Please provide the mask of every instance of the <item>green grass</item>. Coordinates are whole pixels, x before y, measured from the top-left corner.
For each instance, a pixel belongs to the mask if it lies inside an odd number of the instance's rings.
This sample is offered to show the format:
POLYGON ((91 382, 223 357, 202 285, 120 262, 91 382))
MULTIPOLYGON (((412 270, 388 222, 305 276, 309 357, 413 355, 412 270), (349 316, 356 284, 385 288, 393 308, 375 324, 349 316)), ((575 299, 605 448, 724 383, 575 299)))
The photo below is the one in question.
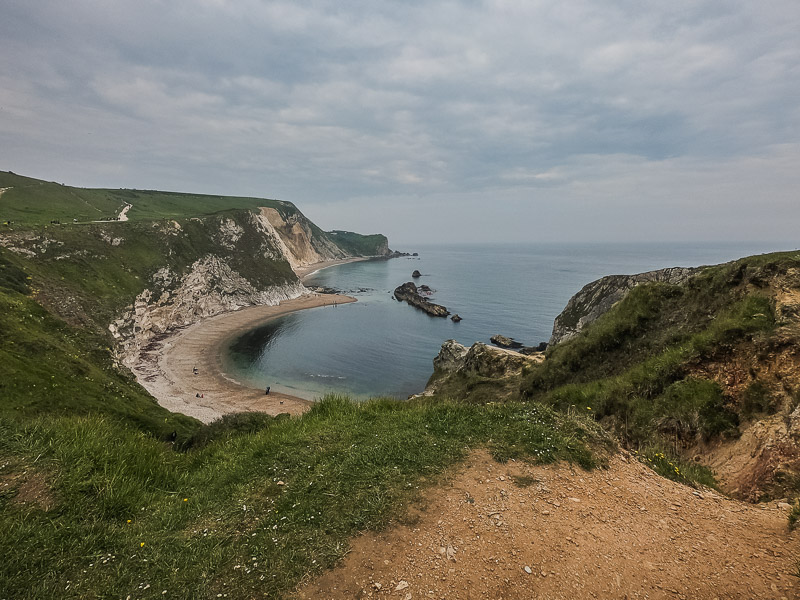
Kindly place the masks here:
POLYGON ((181 443, 187 443, 200 425, 196 420, 161 408, 152 397, 129 376, 123 375, 112 363, 107 338, 84 328, 73 328, 54 316, 29 297, 21 293, 27 280, 24 272, 5 261, 0 254, 0 417, 25 420, 42 415, 74 415, 100 413, 163 439, 176 432, 181 443))
POLYGON ((635 451, 634 455, 644 464, 663 477, 693 487, 708 487, 718 490, 718 484, 711 470, 705 466, 683 459, 680 455, 673 452, 660 445, 649 444, 635 451))
POLYGON ((388 239, 383 235, 379 234, 363 235, 351 232, 337 230, 326 233, 330 239, 349 254, 356 256, 370 256, 381 254, 384 249, 388 249, 388 239))
POLYGON ((253 224, 247 211, 233 211, 200 219, 183 219, 178 230, 169 222, 114 223, 79 226, 46 226, 26 231, 37 241, 22 244, 36 252, 36 258, 28 258, 0 249, 4 261, 26 271, 35 287, 41 290, 40 300, 68 318, 70 310, 76 313, 74 320, 94 322, 103 331, 141 291, 148 287, 157 299, 163 291, 170 291, 170 285, 163 287, 152 280, 153 273, 166 266, 177 278, 173 285, 189 272, 196 261, 210 255, 224 257, 229 265, 257 289, 297 280, 287 261, 269 256, 274 249, 253 224), (226 240, 219 232, 223 224, 232 220, 241 225, 241 235, 233 250, 225 246, 226 240), (122 240, 117 246, 107 240, 122 240))
POLYGON ((92 416, 36 419, 30 422, 4 421, 0 428, 0 465, 45 474, 53 490, 55 505, 50 511, 13 501, 13 492, 0 497, 0 597, 27 598, 162 597, 162 591, 185 598, 208 598, 224 592, 231 598, 277 597, 290 591, 302 577, 332 566, 346 553, 348 539, 360 531, 380 527, 404 512, 406 504, 473 448, 488 447, 498 460, 521 459, 544 463, 566 459, 588 469, 602 463, 610 443, 589 419, 563 416, 545 407, 519 403, 485 406, 446 402, 410 403, 378 400, 360 404, 330 396, 301 418, 259 423, 253 432, 219 432, 202 447, 182 453, 114 421, 92 416))
POLYGON ((133 204, 127 215, 131 221, 146 221, 206 216, 233 209, 256 209, 263 206, 275 208, 283 212, 297 212, 291 203, 262 198, 223 196, 144 190, 78 188, 25 177, 0 171, 0 188, 10 188, 0 196, 0 223, 11 220, 20 225, 43 225, 59 219, 63 224, 71 223, 75 219, 82 223, 116 216, 126 204, 133 204))

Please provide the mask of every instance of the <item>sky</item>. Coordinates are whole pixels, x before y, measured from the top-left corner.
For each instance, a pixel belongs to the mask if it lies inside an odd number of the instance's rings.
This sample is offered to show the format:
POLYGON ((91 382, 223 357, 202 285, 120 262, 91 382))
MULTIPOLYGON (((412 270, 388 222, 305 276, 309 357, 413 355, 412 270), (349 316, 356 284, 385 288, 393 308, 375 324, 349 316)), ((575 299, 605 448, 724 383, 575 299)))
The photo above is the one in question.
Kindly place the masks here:
POLYGON ((451 1, 313 0, 301 3, 248 0, 0 0, 0 169, 82 187, 140 188, 289 199, 322 228, 387 233, 393 246, 427 242, 664 241, 797 240, 800 219, 800 2, 739 0, 451 1))

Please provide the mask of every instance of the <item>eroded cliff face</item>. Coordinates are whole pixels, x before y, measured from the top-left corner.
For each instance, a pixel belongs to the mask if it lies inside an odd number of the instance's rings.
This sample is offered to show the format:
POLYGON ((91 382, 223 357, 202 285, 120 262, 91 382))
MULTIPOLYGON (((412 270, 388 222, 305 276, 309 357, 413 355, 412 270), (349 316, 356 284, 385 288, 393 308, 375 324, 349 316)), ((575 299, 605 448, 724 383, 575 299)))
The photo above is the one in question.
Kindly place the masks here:
POLYGON ((264 305, 276 305, 282 301, 298 297, 309 291, 298 281, 288 281, 280 285, 271 285, 260 289, 232 268, 225 259, 218 256, 208 255, 194 263, 188 273, 182 276, 167 267, 162 268, 153 275, 152 288, 147 288, 137 296, 135 302, 117 319, 109 325, 109 330, 118 343, 117 355, 123 364, 132 366, 142 349, 154 338, 176 328, 185 327, 203 319, 249 306, 264 305))
POLYGON ((675 267, 632 275, 617 275, 607 276, 586 285, 569 300, 564 310, 556 317, 549 342, 551 346, 574 337, 586 326, 594 321, 606 312, 636 286, 644 283, 659 282, 673 284, 682 284, 700 269, 694 268, 675 267))
POLYGON ((274 236, 284 257, 293 268, 305 266, 324 261, 347 258, 347 254, 326 237, 314 234, 311 224, 301 213, 297 212, 284 217, 277 209, 264 207, 260 209, 259 219, 265 231, 274 236))

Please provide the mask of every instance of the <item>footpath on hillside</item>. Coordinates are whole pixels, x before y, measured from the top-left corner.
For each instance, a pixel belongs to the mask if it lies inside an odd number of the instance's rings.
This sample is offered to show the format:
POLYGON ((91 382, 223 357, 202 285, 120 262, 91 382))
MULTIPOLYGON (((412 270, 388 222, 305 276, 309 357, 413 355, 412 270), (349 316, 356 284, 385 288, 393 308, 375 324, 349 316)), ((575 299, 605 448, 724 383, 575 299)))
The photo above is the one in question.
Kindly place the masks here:
POLYGON ((800 581, 796 576, 800 554, 800 532, 789 532, 786 512, 775 504, 753 505, 732 500, 710 490, 698 490, 664 479, 625 452, 612 458, 609 468, 586 472, 568 465, 534 466, 519 462, 497 463, 484 451, 473 453, 467 463, 441 486, 430 489, 405 522, 355 539, 342 565, 299 588, 299 599, 397 598, 402 599, 621 599, 792 599, 800 597, 800 581))

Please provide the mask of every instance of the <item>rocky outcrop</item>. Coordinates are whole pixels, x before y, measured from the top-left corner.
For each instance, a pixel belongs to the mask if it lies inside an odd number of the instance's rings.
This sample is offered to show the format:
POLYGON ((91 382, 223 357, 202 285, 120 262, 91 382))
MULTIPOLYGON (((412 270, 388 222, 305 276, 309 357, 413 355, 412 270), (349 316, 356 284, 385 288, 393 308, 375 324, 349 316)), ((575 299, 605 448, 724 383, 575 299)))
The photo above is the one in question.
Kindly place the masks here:
POLYGON ((439 354, 433 359, 433 363, 435 371, 447 373, 456 371, 463 367, 464 359, 468 351, 466 347, 455 340, 451 339, 444 342, 441 347, 439 354))
POLYGON ((447 317, 450 313, 445 307, 431 302, 429 299, 419 294, 417 287, 413 282, 408 282, 394 289, 394 297, 399 301, 404 301, 411 305, 423 311, 432 316, 439 317, 447 317))
POLYGON ((671 284, 682 284, 700 270, 696 268, 675 267, 632 275, 617 275, 607 276, 586 285, 570 299, 565 308, 556 318, 549 344, 553 345, 575 337, 583 328, 597 319, 625 296, 632 289, 638 285, 645 283, 659 282, 671 284))
POLYGON ((519 349, 523 347, 523 344, 511 338, 498 334, 496 334, 489 339, 495 345, 502 348, 515 349, 519 349))
POLYGON ((509 350, 495 347, 479 342, 467 348, 454 340, 447 340, 442 346, 439 353, 433 362, 435 371, 439 374, 446 374, 459 373, 467 375, 476 375, 493 378, 501 378, 519 374, 526 365, 538 364, 544 359, 541 355, 528 356, 509 350))

